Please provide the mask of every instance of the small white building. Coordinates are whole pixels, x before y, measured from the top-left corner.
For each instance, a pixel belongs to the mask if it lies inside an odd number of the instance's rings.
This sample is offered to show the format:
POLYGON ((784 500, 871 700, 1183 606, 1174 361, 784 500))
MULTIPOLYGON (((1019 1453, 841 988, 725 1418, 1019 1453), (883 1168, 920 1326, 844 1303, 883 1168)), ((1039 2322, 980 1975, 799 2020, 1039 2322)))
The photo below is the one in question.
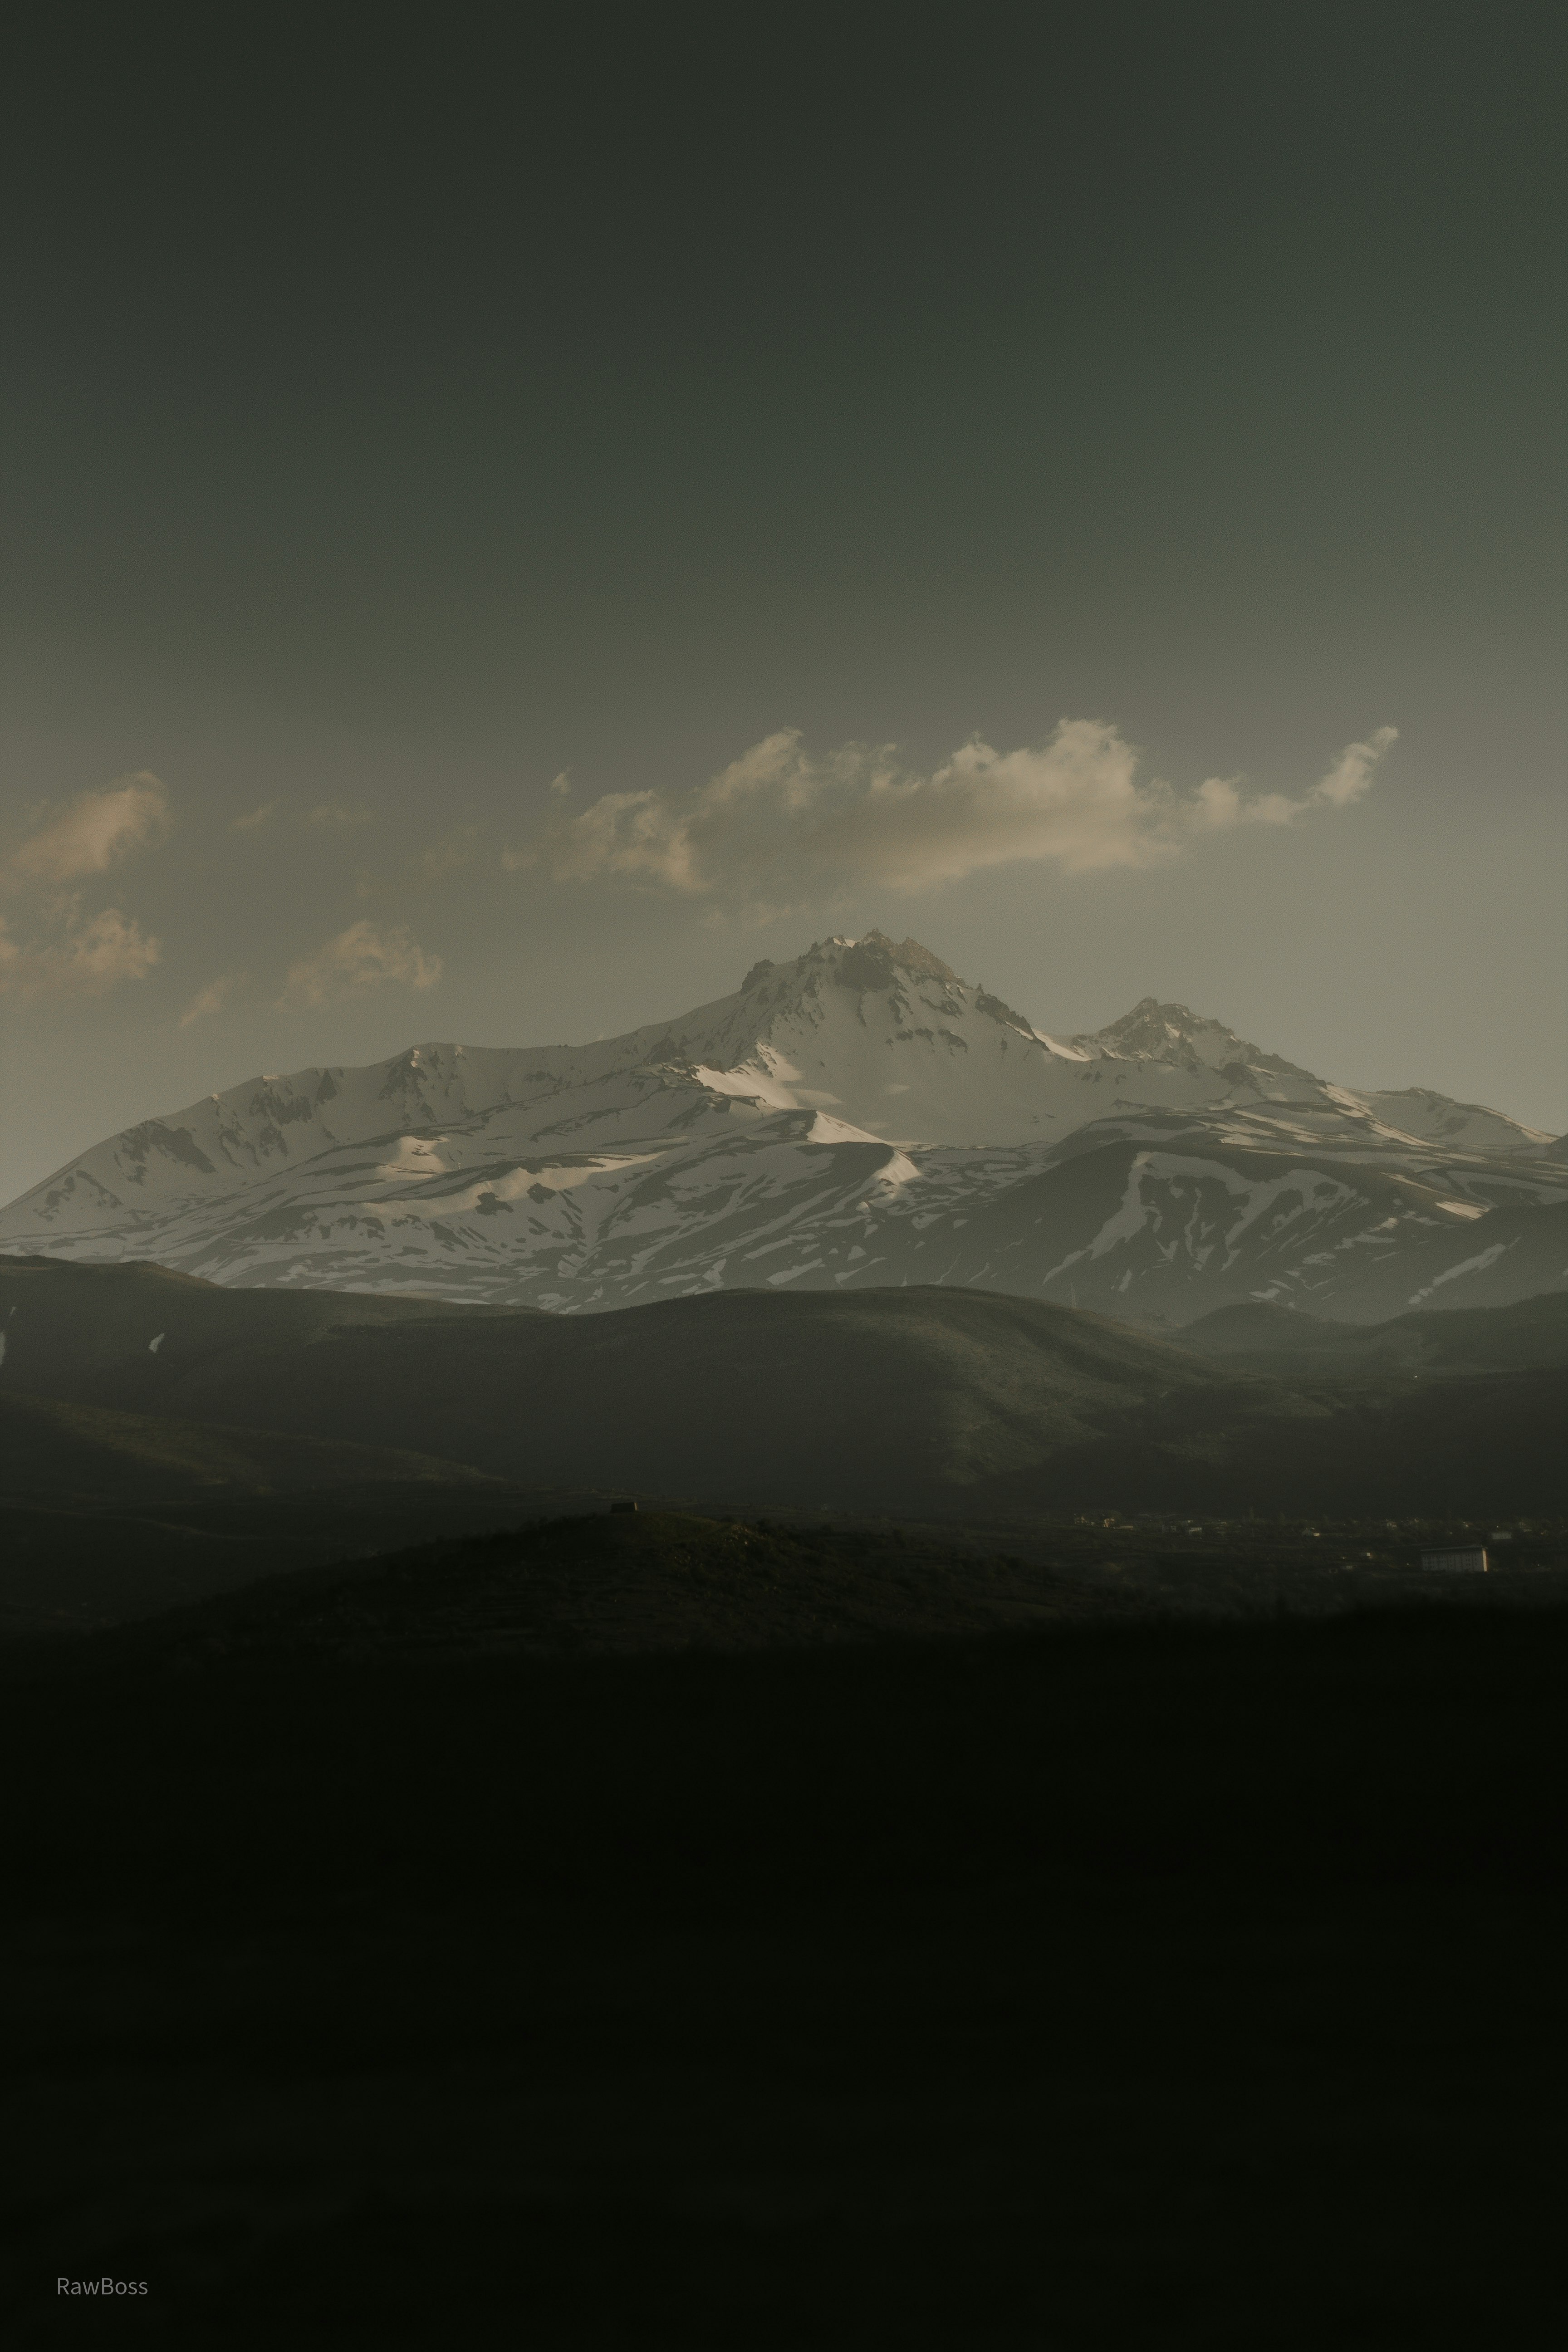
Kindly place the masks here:
POLYGON ((1422 1553, 1421 1564, 1422 1570, 1464 1573, 1487 1573, 1489 1569, 1488 1554, 1484 1548, 1467 1548, 1463 1549, 1446 1549, 1422 1553))

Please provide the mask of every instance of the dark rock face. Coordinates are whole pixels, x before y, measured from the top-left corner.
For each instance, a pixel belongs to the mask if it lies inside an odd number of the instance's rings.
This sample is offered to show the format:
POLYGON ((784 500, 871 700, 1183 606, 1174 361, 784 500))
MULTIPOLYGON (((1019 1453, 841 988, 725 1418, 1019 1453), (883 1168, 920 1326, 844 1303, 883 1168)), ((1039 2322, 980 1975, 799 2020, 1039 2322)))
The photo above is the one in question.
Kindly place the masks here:
POLYGON ((1003 1000, 982 989, 976 996, 977 1008, 1002 1024, 1012 1028, 1026 1037, 1033 1037, 1034 1033, 1030 1024, 1003 1000))
POLYGON ((897 984, 900 973, 925 976, 952 985, 963 985, 952 969, 911 937, 897 944, 875 929, 842 950, 833 976, 839 984, 864 992, 886 989, 897 984))
POLYGON ((873 992, 887 989, 895 983, 896 972, 892 960, 875 940, 868 940, 847 949, 840 958, 835 976, 839 985, 863 992, 873 992))
POLYGON ((873 929, 860 943, 864 946, 875 944, 886 952, 890 961, 903 971, 934 978, 951 984, 961 985, 960 976, 931 950, 910 937, 897 944, 878 929, 873 929))

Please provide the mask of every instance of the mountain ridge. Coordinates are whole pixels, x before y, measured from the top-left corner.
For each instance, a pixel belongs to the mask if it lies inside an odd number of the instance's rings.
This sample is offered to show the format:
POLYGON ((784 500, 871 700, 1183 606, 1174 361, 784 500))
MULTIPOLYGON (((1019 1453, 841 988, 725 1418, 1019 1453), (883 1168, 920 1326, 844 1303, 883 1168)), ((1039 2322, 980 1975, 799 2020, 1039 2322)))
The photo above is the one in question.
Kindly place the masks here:
POLYGON ((1421 1088, 1377 1097, 1329 1084, 1186 1006, 1147 997, 1101 1032, 1054 1037, 920 944, 873 932, 820 941, 789 962, 757 961, 732 995, 590 1045, 495 1048, 427 1042, 378 1064, 264 1076, 108 1138, 0 1212, 0 1249, 90 1257, 141 1255, 232 1284, 391 1291, 570 1312, 609 1308, 662 1290, 962 1282, 1176 1323, 1231 1297, 1296 1297, 1355 1319, 1425 1302, 1491 1304, 1564 1278, 1551 1228, 1528 1224, 1529 1212, 1568 1204, 1568 1164, 1535 1129, 1421 1088), (1470 1228, 1502 1210, 1518 1227, 1491 1226, 1480 1249, 1470 1228))

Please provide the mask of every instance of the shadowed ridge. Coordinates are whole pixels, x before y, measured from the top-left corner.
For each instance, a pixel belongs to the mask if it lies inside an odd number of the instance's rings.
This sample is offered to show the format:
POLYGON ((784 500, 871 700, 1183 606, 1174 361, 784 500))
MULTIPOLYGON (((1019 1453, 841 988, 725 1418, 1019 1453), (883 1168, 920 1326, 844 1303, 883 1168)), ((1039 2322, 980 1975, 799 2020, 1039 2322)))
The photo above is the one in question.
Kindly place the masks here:
POLYGON ((193 1494, 248 1492, 256 1494, 407 1482, 481 1488, 500 1483, 468 1465, 420 1452, 366 1444, 307 1433, 282 1433, 250 1427, 178 1419, 12 1392, 0 1395, 0 1479, 9 1504, 61 1499, 144 1504, 189 1499, 193 1494))
POLYGON ((1399 1366, 1447 1374, 1552 1369, 1568 1363, 1568 1295, 1558 1293, 1526 1298, 1501 1307, 1420 1309, 1373 1325, 1345 1325, 1261 1301, 1223 1308, 1182 1328, 1183 1347, 1209 1360, 1285 1368, 1293 1363, 1343 1370, 1399 1366))

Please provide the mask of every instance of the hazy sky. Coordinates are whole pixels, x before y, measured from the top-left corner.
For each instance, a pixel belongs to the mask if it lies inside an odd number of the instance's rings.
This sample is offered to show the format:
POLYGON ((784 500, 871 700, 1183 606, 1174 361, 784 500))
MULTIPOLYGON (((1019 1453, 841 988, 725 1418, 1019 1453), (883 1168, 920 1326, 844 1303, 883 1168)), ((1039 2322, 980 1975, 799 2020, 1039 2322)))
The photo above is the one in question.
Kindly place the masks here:
POLYGON ((521 1045, 611 1033, 727 992, 752 962, 835 930, 911 932, 1053 1030, 1096 1027, 1154 992, 1350 1085, 1428 1084, 1558 1130, 1568 1126, 1563 1007, 1562 11, 1557 7, 1249 5, 1044 11, 886 7, 566 12, 546 31, 514 12, 328 13, 50 18, 13 50, 6 268, 2 1198, 108 1131, 262 1071, 374 1057, 425 1037, 521 1045))

